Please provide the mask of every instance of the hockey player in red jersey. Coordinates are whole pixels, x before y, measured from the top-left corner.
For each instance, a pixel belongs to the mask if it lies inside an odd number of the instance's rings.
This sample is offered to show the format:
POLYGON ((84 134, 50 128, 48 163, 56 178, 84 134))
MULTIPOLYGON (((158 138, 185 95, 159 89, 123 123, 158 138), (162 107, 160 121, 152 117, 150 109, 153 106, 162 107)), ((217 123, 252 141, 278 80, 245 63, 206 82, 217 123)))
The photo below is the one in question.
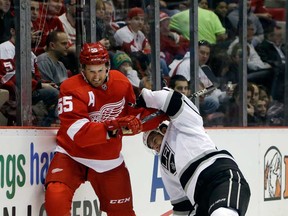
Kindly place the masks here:
POLYGON ((134 104, 136 99, 133 92, 133 88, 128 79, 121 73, 115 70, 110 70, 109 55, 106 49, 99 43, 84 44, 80 53, 80 62, 82 65, 82 69, 81 73, 66 80, 61 84, 59 97, 58 108, 60 122, 60 128, 57 134, 57 142, 56 153, 51 163, 47 174, 45 186, 46 186, 45 205, 48 216, 62 216, 71 215, 71 205, 74 192, 80 185, 89 180, 100 201, 100 209, 108 214, 108 216, 134 216, 130 178, 122 154, 120 153, 122 146, 122 128, 129 130, 131 135, 141 132, 142 126, 140 121, 136 116, 135 109, 128 105, 129 103, 134 104))

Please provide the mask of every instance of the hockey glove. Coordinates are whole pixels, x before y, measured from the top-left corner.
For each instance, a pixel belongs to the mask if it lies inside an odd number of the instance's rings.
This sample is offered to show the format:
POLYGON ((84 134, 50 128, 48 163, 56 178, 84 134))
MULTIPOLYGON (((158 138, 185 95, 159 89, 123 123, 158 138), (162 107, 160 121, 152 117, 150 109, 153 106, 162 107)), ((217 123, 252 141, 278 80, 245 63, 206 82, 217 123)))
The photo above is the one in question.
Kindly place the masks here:
POLYGON ((112 120, 108 120, 104 122, 104 124, 107 130, 110 131, 114 131, 119 129, 121 130, 123 135, 132 135, 140 133, 142 129, 142 125, 140 120, 134 116, 130 115, 128 116, 127 116, 112 120))

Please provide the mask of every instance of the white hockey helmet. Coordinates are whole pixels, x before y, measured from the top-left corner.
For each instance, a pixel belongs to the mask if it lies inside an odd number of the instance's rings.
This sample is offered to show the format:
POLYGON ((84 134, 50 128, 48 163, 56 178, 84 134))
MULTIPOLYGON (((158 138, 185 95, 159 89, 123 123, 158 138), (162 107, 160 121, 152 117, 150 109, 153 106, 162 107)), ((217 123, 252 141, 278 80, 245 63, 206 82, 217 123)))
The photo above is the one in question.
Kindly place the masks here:
POLYGON ((148 144, 148 138, 151 133, 155 131, 157 131, 157 129, 153 129, 155 130, 150 130, 143 133, 143 142, 146 147, 151 149, 149 145, 148 144))
POLYGON ((145 146, 151 149, 151 148, 148 144, 148 139, 151 133, 154 132, 162 134, 164 137, 164 135, 166 131, 166 130, 163 130, 163 128, 167 129, 168 125, 169 125, 169 121, 163 121, 158 127, 158 128, 144 132, 143 135, 143 142, 145 146))
POLYGON ((158 129, 162 132, 160 133, 165 134, 167 127, 168 129, 169 122, 170 121, 166 120, 161 123, 160 124, 158 127, 158 129))

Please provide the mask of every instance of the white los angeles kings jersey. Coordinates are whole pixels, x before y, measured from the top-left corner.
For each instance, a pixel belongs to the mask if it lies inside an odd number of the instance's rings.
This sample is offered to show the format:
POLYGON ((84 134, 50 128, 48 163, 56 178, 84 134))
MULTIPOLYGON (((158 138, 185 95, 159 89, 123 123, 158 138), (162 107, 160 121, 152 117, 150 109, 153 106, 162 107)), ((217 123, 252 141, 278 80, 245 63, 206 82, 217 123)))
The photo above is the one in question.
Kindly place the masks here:
POLYGON ((180 199, 189 193, 188 197, 191 203, 194 205, 194 196, 195 188, 198 177, 203 170, 215 162, 216 158, 232 158, 228 155, 218 151, 215 145, 206 132, 203 126, 203 121, 196 106, 185 96, 177 92, 167 88, 162 89, 164 90, 156 91, 151 91, 143 88, 142 94, 147 106, 153 108, 162 110, 169 116, 171 120, 164 137, 159 155, 161 164, 162 179, 168 192, 172 202, 180 199), (185 172, 185 176, 181 175, 185 172))

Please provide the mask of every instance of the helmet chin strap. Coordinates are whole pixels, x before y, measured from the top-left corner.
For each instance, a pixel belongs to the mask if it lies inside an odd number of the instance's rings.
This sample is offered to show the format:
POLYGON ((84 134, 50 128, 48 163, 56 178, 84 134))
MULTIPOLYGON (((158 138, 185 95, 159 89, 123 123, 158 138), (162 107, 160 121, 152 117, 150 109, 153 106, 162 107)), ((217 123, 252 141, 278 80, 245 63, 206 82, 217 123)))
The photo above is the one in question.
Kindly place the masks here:
POLYGON ((86 82, 90 84, 83 72, 82 70, 81 73, 81 74, 83 78, 86 82))
POLYGON ((107 82, 108 82, 109 78, 109 75, 110 67, 107 67, 106 70, 106 77, 104 82, 103 83, 103 84, 107 82))

